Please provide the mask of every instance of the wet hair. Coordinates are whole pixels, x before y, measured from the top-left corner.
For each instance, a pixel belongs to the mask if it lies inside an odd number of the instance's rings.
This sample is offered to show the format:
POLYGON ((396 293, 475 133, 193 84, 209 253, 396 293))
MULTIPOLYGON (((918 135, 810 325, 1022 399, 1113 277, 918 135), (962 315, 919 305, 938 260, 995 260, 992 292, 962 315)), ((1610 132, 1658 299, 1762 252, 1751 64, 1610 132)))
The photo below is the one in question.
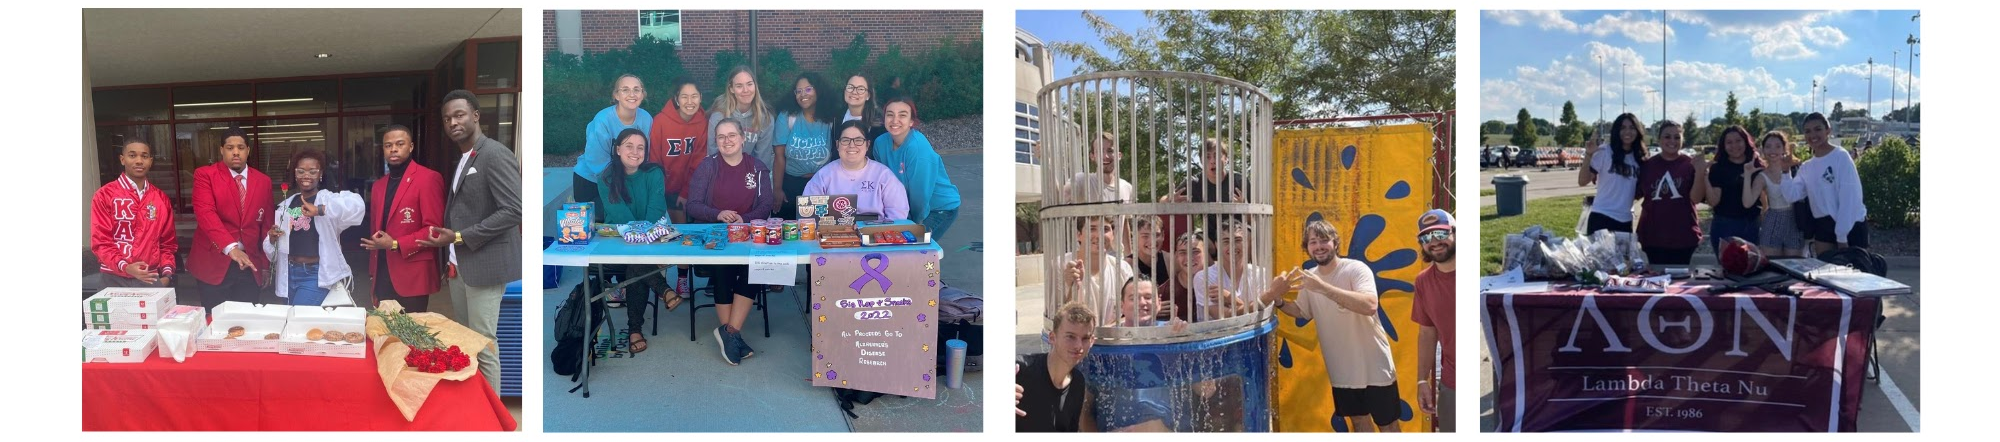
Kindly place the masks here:
POLYGON ((600 181, 609 191, 606 195, 606 203, 630 202, 632 197, 627 189, 627 176, 624 170, 621 160, 616 159, 615 153, 624 140, 636 135, 642 143, 642 155, 643 159, 637 171, 642 173, 650 169, 660 169, 659 165, 650 160, 650 141, 644 131, 636 128, 626 128, 611 140, 611 150, 614 154, 613 167, 607 167, 601 172, 600 181))
MULTIPOLYGON (((322 170, 320 175, 314 178, 313 184, 316 189, 327 189, 327 175, 325 171, 327 166, 326 158, 322 152, 316 149, 302 149, 294 154, 290 160, 288 168, 295 171, 303 160, 311 159, 318 163, 322 170)), ((293 175, 293 181, 297 183, 298 177, 293 175)))
POLYGON ((1625 162, 1629 157, 1635 163, 1645 160, 1648 153, 1645 147, 1645 137, 1644 128, 1638 121, 1636 115, 1629 113, 1625 113, 1618 116, 1614 121, 1607 137, 1608 143, 1612 148, 1612 156, 1611 173, 1631 178, 1636 172, 1636 168, 1625 162), (1635 130, 1635 138, 1631 144, 1620 144, 1622 134, 1620 124, 1629 124, 1635 130))
POLYGON ((464 100, 468 106, 469 110, 475 113, 479 111, 479 107, 477 95, 467 90, 461 89, 451 91, 445 95, 440 104, 440 108, 455 100, 464 100))
POLYGON ((1750 133, 1740 125, 1733 125, 1724 129, 1717 141, 1717 148, 1711 161, 1718 164, 1724 162, 1752 165, 1758 167, 1763 167, 1764 163, 1756 154, 1757 145, 1752 143, 1750 133), (1732 135, 1740 137, 1744 144, 1743 154, 1746 161, 1741 163, 1729 160, 1726 148, 1726 142, 1732 135))
POLYGON ((1078 300, 1072 300, 1061 305, 1050 318, 1052 335, 1065 323, 1076 324, 1082 324, 1088 327, 1094 327, 1097 323, 1097 316, 1085 302, 1078 300))

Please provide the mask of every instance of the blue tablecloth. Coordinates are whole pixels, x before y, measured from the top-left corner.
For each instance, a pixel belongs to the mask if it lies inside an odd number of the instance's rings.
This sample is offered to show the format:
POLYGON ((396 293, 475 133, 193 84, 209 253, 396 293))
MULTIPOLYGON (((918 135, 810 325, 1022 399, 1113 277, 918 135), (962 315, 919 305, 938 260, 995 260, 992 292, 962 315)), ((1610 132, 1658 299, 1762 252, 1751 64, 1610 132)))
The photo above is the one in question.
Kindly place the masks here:
MULTIPOLYGON (((850 251, 857 252, 909 251, 914 250, 936 250, 941 254, 942 250, 934 241, 930 244, 823 249, 817 241, 786 241, 779 245, 752 244, 747 242, 731 243, 721 250, 704 249, 701 245, 685 246, 678 240, 652 244, 627 244, 622 239, 613 237, 596 237, 587 245, 571 245, 555 244, 545 249, 543 256, 544 265, 579 266, 603 264, 747 265, 754 256, 782 256, 794 258, 798 264, 806 264, 813 253, 850 251)), ((675 228, 682 232, 705 232, 722 224, 676 224, 675 228)))

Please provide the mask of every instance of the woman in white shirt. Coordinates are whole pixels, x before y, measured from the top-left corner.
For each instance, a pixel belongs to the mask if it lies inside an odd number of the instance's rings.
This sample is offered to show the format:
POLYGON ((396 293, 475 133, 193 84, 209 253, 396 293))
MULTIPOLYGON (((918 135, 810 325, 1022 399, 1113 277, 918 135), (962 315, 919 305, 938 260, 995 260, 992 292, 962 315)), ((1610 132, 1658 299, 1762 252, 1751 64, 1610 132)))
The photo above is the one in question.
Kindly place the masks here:
POLYGON ((1584 160, 1587 167, 1579 168, 1578 179, 1579 186, 1597 185, 1596 190, 1585 233, 1608 229, 1619 232, 1632 232, 1632 206, 1635 200, 1639 165, 1647 156, 1642 127, 1633 114, 1624 112, 1615 119, 1609 134, 1611 141, 1588 151, 1584 160))
POLYGON ((1781 191, 1788 202, 1808 199, 1814 221, 1810 235, 1814 242, 1811 247, 1815 256, 1836 248, 1858 247, 1869 248, 1866 206, 1863 202, 1863 191, 1853 159, 1845 150, 1830 141, 1831 130, 1826 116, 1813 112, 1804 118, 1803 132, 1814 157, 1801 164, 1795 175, 1781 182, 1781 191))
MULTIPOLYGON (((262 246, 265 254, 274 260, 276 272, 275 294, 291 305, 322 305, 330 291, 336 284, 351 277, 352 273, 343 255, 339 236, 341 231, 360 224, 366 213, 365 203, 362 197, 352 192, 335 192, 323 189, 325 157, 319 151, 308 149, 296 153, 291 160, 295 193, 280 201, 268 239, 262 246)), ((355 303, 351 298, 337 304, 355 303)))
POLYGON ((1790 177, 1790 171, 1798 162, 1793 156, 1789 140, 1785 133, 1778 131, 1769 131, 1759 142, 1758 154, 1768 167, 1754 170, 1756 178, 1751 181, 1752 190, 1763 199, 1766 207, 1760 227, 1758 246, 1768 256, 1778 257, 1801 256, 1805 248, 1805 234, 1797 227, 1796 216, 1800 216, 1786 200, 1780 190, 1782 181, 1790 177))

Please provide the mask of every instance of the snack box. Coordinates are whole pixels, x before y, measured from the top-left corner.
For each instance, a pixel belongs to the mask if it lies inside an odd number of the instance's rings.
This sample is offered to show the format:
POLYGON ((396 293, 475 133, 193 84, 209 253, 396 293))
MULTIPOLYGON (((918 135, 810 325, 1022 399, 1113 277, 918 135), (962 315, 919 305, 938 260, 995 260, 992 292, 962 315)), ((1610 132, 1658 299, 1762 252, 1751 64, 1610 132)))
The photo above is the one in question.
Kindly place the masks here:
POLYGON ((291 355, 361 358, 367 355, 366 322, 366 309, 357 307, 291 306, 289 317, 277 342, 277 353, 291 355), (336 333, 340 335, 361 334, 362 338, 351 340, 343 338, 336 341, 327 341, 327 336, 336 333))
POLYGON ((922 224, 895 224, 891 225, 868 226, 856 229, 860 236, 861 246, 881 246, 929 244, 931 241, 930 234, 922 224), (895 239, 891 240, 879 235, 895 235, 895 239))
POLYGON ((290 306, 246 303, 233 301, 220 304, 210 314, 212 319, 206 328, 196 336, 196 347, 198 351, 241 352, 278 352, 279 335, 284 329, 290 314, 290 306), (230 329, 241 327, 241 334, 231 339, 230 329))
POLYGON ((81 354, 83 363, 142 363, 157 347, 157 332, 150 330, 82 330, 81 354))
POLYGON ((115 287, 104 289, 83 301, 84 322, 90 325, 90 329, 148 329, 158 323, 158 319, 177 304, 174 288, 135 288, 115 287))

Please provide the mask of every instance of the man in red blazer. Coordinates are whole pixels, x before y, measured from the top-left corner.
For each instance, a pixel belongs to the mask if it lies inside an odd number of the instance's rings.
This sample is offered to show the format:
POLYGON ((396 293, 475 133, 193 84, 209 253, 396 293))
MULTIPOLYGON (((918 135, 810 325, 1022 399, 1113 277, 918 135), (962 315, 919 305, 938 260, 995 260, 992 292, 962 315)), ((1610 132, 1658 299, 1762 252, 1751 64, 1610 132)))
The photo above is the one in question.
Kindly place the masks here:
POLYGON ((265 276, 271 263, 257 243, 265 238, 272 221, 274 203, 270 178, 248 165, 250 151, 247 134, 239 128, 231 128, 225 133, 219 150, 220 160, 215 164, 196 169, 194 173, 193 208, 197 224, 197 232, 187 268, 200 282, 202 303, 211 309, 225 301, 262 302, 260 295, 267 285, 265 276))
POLYGON ((409 312, 427 312, 429 295, 438 291, 441 283, 437 249, 419 246, 417 240, 426 238, 431 227, 443 226, 445 201, 443 181, 440 174, 410 160, 415 146, 408 128, 391 124, 379 137, 387 170, 384 177, 374 182, 370 195, 368 219, 376 232, 361 240, 361 246, 369 251, 371 273, 376 301, 395 299, 409 312))

